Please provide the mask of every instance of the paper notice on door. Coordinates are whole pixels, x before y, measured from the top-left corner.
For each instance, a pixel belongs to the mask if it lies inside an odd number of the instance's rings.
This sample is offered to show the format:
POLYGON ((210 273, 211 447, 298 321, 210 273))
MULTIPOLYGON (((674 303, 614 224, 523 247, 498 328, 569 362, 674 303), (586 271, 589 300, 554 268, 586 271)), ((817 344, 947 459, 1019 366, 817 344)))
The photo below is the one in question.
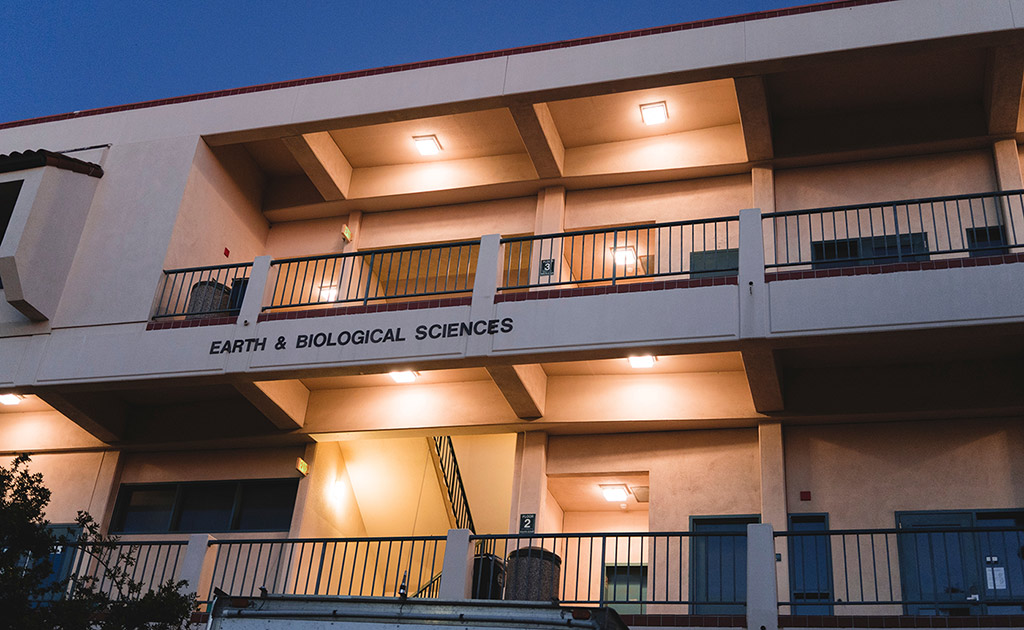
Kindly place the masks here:
POLYGON ((1006 575, 1005 568, 1001 567, 994 567, 993 569, 995 589, 998 590, 1005 590, 1007 587, 1006 575))
POLYGON ((990 566, 985 568, 987 590, 994 590, 995 588, 994 583, 994 579, 993 570, 990 566))

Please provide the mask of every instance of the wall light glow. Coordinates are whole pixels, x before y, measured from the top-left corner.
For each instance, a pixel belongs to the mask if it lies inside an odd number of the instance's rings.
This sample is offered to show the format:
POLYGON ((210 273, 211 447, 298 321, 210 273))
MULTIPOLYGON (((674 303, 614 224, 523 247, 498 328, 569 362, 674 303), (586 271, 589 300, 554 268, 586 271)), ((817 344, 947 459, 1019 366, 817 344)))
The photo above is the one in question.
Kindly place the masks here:
POLYGON ((640 356, 632 356, 627 358, 631 367, 635 369, 647 369, 653 367, 656 359, 651 355, 644 355, 640 356))
POLYGON ((414 382, 419 374, 413 371, 391 371, 389 374, 396 383, 405 384, 414 382))
POLYGON ((623 246, 619 247, 613 248, 614 259, 616 264, 622 266, 627 266, 634 265, 637 260, 637 254, 635 249, 631 246, 623 246))
POLYGON ((324 302, 332 302, 336 301, 339 293, 338 287, 332 284, 327 284, 319 286, 319 301, 324 302))

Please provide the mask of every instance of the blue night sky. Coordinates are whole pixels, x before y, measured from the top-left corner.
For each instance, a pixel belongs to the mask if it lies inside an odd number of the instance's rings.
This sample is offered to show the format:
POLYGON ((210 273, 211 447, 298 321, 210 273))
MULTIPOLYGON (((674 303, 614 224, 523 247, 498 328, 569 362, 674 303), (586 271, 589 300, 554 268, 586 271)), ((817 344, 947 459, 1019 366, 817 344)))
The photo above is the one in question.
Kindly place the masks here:
POLYGON ((251 85, 418 61, 806 4, 807 0, 504 0, 437 1, 433 2, 312 1, 142 0, 0 0, 0 122, 251 85))

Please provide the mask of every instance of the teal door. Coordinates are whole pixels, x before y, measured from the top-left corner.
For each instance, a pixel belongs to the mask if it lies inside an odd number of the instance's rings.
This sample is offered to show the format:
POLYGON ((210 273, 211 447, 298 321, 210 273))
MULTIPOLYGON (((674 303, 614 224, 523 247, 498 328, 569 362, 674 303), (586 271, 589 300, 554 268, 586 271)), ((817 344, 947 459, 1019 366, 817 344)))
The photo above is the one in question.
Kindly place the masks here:
POLYGON ((1024 512, 961 511, 957 512, 926 512, 898 514, 900 573, 906 612, 915 615, 946 615, 1021 614, 1024 610, 1020 603, 1024 595, 1024 512))
POLYGON ((794 514, 789 516, 789 531, 796 534, 788 537, 790 591, 792 615, 833 615, 833 589, 831 548, 828 536, 823 533, 827 531, 827 514, 794 514), (822 532, 822 535, 813 535, 808 532, 822 532))
POLYGON ((759 522, 757 515, 736 517, 692 517, 690 588, 693 614, 746 614, 746 525, 759 522))

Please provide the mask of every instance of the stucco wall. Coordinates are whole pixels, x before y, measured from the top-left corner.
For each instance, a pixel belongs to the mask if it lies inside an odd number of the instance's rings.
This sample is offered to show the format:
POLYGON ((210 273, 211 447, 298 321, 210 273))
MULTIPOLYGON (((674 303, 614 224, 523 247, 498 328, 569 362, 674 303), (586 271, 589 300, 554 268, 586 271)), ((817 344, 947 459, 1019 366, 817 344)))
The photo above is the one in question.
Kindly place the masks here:
MULTIPOLYGON (((109 482, 104 482, 102 473, 104 458, 115 458, 114 454, 101 451, 89 452, 33 455, 29 464, 29 472, 43 474, 43 483, 51 492, 51 500, 45 511, 46 519, 55 524, 73 523, 79 510, 87 511, 98 521, 102 520, 107 504, 107 498, 109 494, 109 482)), ((5 458, 4 466, 9 467, 9 458, 5 458)))
POLYGON ((828 512, 830 528, 890 528, 895 526, 894 511, 923 510, 1012 508, 1024 508, 1024 425, 1018 420, 997 420, 975 419, 916 422, 820 426, 788 426, 784 428, 788 503, 790 512, 828 512), (799 491, 811 491, 811 501, 800 501, 799 491))
POLYGON ((308 477, 300 485, 290 536, 313 538, 365 536, 367 532, 363 521, 341 449, 336 442, 326 442, 312 445, 306 449, 306 459, 310 466, 308 477))
POLYGON ((690 515, 757 514, 760 510, 759 466, 756 429, 722 430, 614 435, 554 436, 549 437, 548 475, 629 472, 650 472, 649 527, 651 531, 688 531, 690 515))
POLYGON ((250 479, 297 478, 299 474, 295 467, 296 459, 304 454, 302 446, 271 449, 136 453, 126 454, 120 483, 148 483, 250 479))

